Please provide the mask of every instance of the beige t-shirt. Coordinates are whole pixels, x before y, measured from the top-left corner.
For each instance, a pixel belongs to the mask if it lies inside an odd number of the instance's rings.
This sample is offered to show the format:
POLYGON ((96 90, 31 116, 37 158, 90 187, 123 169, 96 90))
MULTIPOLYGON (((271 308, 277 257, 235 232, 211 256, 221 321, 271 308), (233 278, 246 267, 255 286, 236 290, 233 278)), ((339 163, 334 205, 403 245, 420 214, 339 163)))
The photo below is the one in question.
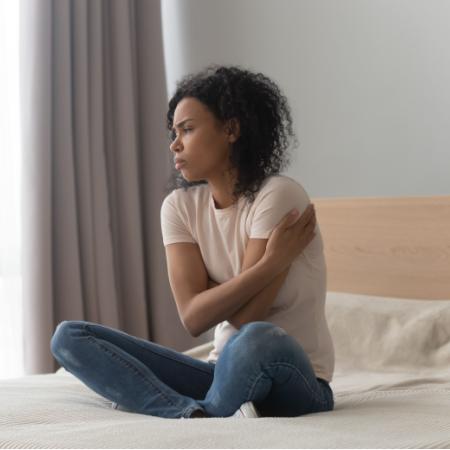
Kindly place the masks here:
MULTIPOLYGON (((268 174, 255 196, 255 201, 250 205, 244 195, 238 200, 238 209, 231 206, 225 209, 216 209, 209 184, 194 186, 185 191, 181 188, 174 191, 165 198, 161 210, 161 224, 164 245, 180 242, 189 242, 198 244, 209 277, 218 283, 222 284, 240 274, 247 244, 250 238, 269 238, 273 230, 294 207, 299 210, 298 219, 311 202, 309 196, 301 185, 291 178, 280 174, 273 175, 268 174)), ((325 316, 325 306, 327 283, 327 268, 325 262, 323 240, 317 220, 315 230, 317 235, 294 261, 285 281, 274 302, 266 321, 281 327, 298 341, 308 356, 317 376, 331 382, 334 370, 334 347, 325 316)), ((227 340, 238 330, 225 320, 215 328, 214 348, 206 361, 215 363, 227 340)))

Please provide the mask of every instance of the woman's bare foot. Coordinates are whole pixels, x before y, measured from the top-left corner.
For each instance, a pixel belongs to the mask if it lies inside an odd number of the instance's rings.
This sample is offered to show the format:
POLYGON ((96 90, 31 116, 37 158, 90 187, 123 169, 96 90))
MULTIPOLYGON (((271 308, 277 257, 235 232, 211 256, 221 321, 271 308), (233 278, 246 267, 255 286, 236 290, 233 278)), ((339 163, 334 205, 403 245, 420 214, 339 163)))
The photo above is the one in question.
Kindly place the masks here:
POLYGON ((191 414, 189 418, 204 418, 206 417, 201 410, 197 410, 195 411, 191 414))

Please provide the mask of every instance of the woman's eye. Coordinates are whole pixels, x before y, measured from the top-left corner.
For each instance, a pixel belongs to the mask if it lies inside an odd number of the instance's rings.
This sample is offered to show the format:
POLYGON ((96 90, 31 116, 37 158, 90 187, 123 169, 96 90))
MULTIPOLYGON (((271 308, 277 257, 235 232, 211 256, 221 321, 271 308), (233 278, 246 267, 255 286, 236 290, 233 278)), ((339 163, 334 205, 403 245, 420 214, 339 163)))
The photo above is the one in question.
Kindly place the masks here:
MULTIPOLYGON (((174 134, 174 138, 175 140, 178 136, 175 132, 174 134)), ((183 131, 189 131, 193 129, 185 129, 187 128, 183 129, 183 131)))

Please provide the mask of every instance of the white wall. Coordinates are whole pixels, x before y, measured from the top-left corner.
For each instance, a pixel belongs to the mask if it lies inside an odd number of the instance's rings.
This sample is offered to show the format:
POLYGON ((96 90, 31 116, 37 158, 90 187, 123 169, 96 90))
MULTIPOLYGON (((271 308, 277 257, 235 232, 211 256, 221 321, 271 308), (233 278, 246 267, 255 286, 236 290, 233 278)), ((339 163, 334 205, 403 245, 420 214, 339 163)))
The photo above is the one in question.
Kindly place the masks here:
POLYGON ((450 195, 450 0, 161 0, 168 96, 173 95, 176 80, 188 73, 195 72, 212 63, 240 65, 252 71, 262 72, 278 84, 290 102, 296 132, 300 145, 296 150, 286 175, 296 179, 306 190, 311 198, 450 195))

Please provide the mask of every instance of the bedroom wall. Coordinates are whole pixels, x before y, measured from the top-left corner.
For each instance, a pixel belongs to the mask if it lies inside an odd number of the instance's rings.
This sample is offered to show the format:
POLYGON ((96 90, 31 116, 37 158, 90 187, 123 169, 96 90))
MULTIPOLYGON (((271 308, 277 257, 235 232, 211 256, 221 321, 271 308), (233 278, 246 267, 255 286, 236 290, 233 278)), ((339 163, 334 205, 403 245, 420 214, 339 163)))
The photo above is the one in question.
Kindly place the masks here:
POLYGON ((450 2, 446 0, 212 0, 161 0, 168 99, 173 94, 176 80, 211 63, 240 65, 251 70, 261 72, 274 80, 284 92, 291 105, 295 132, 300 144, 293 155, 291 165, 285 174, 297 180, 306 190, 311 198, 449 195, 450 141, 450 92, 448 88, 450 77, 450 59, 448 50, 450 42, 450 2))

